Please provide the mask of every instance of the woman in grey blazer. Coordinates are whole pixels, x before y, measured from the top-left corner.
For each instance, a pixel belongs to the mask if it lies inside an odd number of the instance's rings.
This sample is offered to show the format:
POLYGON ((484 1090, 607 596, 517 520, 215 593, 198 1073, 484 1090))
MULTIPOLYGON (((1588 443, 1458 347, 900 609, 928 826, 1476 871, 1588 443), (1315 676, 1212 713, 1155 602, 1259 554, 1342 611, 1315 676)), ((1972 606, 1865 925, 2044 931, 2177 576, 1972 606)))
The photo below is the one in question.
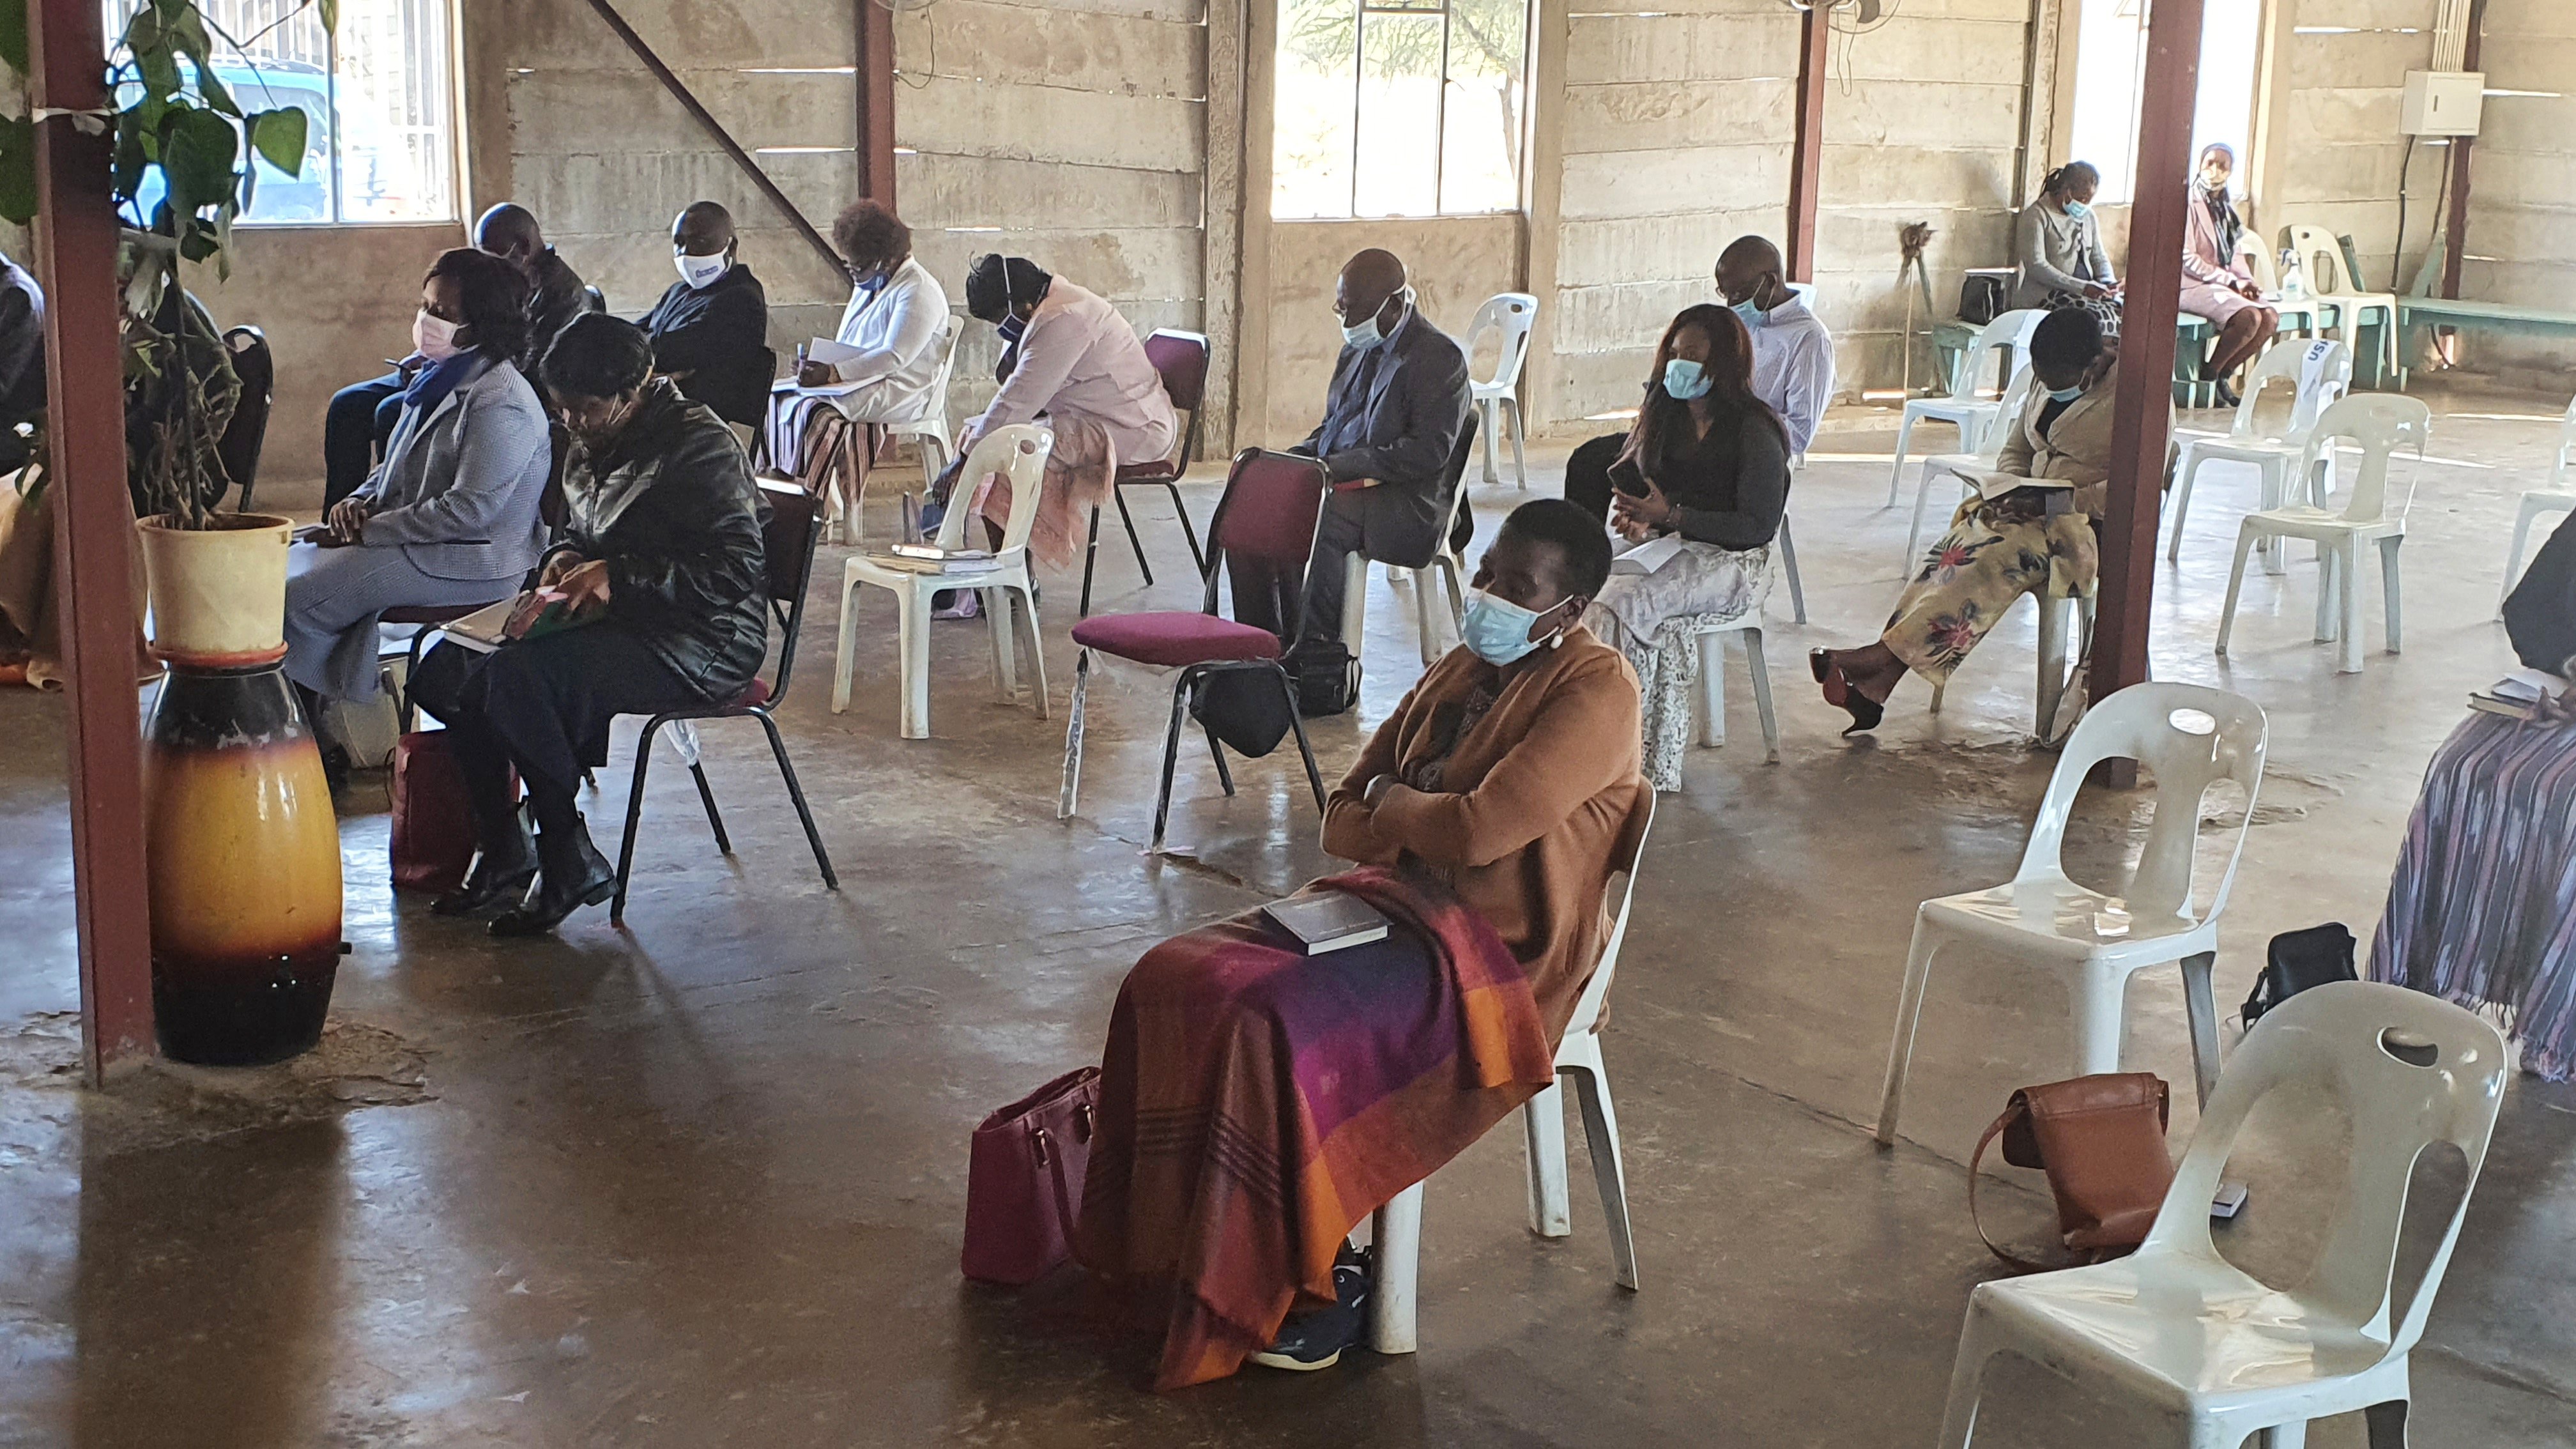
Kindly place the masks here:
POLYGON ((542 554, 545 532, 539 509, 551 466, 550 432, 543 405, 519 367, 528 344, 527 281, 507 262, 477 250, 443 252, 424 278, 422 306, 414 324, 414 346, 431 363, 412 382, 384 460, 361 488, 332 508, 320 533, 291 547, 285 628, 288 676, 307 694, 366 700, 378 689, 378 614, 389 608, 484 604, 511 596, 542 554))
POLYGON ((2088 162, 2075 161, 2046 174, 2040 195, 2020 215, 2017 224, 2017 260, 2021 271, 2012 304, 2017 308, 2080 309, 2092 311, 2109 337, 2117 339, 2120 313, 2119 284, 2101 242, 2099 220, 2089 206, 2099 188, 2099 171, 2088 162))

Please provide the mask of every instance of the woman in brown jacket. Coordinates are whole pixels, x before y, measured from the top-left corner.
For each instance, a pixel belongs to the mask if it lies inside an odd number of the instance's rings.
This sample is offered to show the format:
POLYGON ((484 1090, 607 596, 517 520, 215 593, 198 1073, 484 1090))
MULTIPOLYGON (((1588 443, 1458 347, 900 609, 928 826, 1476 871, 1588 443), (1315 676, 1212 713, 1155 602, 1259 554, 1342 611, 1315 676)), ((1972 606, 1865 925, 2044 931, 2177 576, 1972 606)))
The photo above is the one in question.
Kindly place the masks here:
POLYGON ((1811 668, 1828 701, 1854 717, 1847 734, 1873 729, 1882 719, 1884 702, 1909 670, 1941 685, 2024 592, 2060 599, 2090 591, 2099 560, 2094 522, 2107 511, 2117 354, 2104 346, 2098 323, 2088 311, 2051 312, 2033 336, 2030 363, 2037 384, 2000 453, 1997 473, 2026 485, 1989 484, 1963 502, 1948 529, 1919 563, 1878 642, 1856 649, 1811 651, 1811 668))
POLYGON ((1431 668, 1374 735, 1328 801, 1323 842, 1328 853, 1360 864, 1416 867, 1433 873, 1491 924, 1528 973, 1552 1047, 1561 1036, 1602 946, 1611 851, 1647 786, 1640 774, 1640 702, 1634 669, 1578 622, 1606 579, 1610 552, 1601 524, 1577 505, 1549 498, 1515 509, 1480 564, 1459 647, 1431 668))

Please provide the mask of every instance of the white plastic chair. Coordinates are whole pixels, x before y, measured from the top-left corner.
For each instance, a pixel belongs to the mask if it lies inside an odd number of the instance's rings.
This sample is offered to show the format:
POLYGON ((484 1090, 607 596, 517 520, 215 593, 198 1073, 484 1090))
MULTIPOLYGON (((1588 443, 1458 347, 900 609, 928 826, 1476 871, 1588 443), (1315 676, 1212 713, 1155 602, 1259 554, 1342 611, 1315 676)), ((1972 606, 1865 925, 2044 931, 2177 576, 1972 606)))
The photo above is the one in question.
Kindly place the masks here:
POLYGON ((2498 603, 2499 613, 2520 575, 2531 525, 2538 518, 2549 513, 2576 510, 2576 401, 2572 401, 2565 415, 2552 460, 2550 483, 2547 489, 2527 491, 2521 496, 2518 515, 2498 603))
POLYGON ((2377 543, 2382 563, 2387 648, 2393 653, 2401 651, 2400 550, 2405 535, 2405 510, 2387 511, 2386 485, 2391 455, 2401 445, 2412 444, 2420 466, 2430 427, 2430 411, 2424 402, 2391 392, 2348 396, 2321 413, 2301 460, 2298 473, 2311 501, 2252 513, 2243 518, 2214 651, 2226 655, 2248 555, 2258 541, 2268 538, 2303 538, 2318 546, 2319 576, 2315 639, 2341 642, 2338 672, 2360 672, 2362 666, 2358 563, 2363 542, 2377 543), (2332 449, 2342 437, 2358 442, 2364 455, 2343 510, 2328 510, 2322 476, 2332 449))
POLYGON ((957 453, 948 418, 948 400, 955 359, 963 329, 951 321, 944 345, 944 355, 929 392, 934 404, 928 415, 912 422, 886 425, 888 444, 908 438, 914 440, 921 461, 925 490, 957 453))
POLYGON ((2200 1099, 2207 1102, 2219 1072, 2219 1044, 2211 984, 2218 930, 2252 817, 2268 744, 2264 711, 2243 696, 2184 683, 2150 682, 2131 686, 2095 703, 2069 737, 2050 781, 2017 874, 2005 885, 1925 901, 1918 910, 1887 1067, 1877 1141, 1893 1144, 1924 994, 1936 955, 1953 944, 2063 970, 2070 982, 2075 1040, 2071 1076, 2118 1072, 2128 978, 2139 969, 2180 962, 2200 1099), (2096 763, 2117 758, 2137 759, 2152 774, 2156 805, 2143 849, 2124 894, 2104 894, 2072 882, 2061 865, 2065 828, 2079 789, 2096 763), (2234 779, 2246 794, 2225 865, 2205 908, 2195 908, 2193 882, 2201 802, 2210 785, 2234 779))
MULTIPOLYGON (((1574 1078, 1613 1258, 1615 1283, 1633 1292, 1639 1285, 1616 1118, 1597 1032, 1630 918, 1635 882, 1654 814, 1655 794, 1647 789, 1631 813, 1614 857, 1611 887, 1620 902, 1598 964, 1578 1000, 1554 1060, 1558 1076, 1574 1078)), ((1418 1182, 1375 1211, 1372 1220, 1373 1283, 1369 1307, 1371 1345, 1381 1354, 1413 1353, 1417 1348, 1418 1268, 1423 1186, 1418 1182)), ((1522 1111, 1528 1160, 1530 1229, 1544 1238, 1570 1236, 1570 1207, 1561 1088, 1553 1083, 1530 1099, 1522 1111)))
MULTIPOLYGON (((2176 562, 2196 474, 2202 464, 2213 460, 2253 464, 2260 473, 2259 509, 2273 509, 2282 506, 2289 464, 2303 454, 2320 412, 2350 392, 2353 364, 2347 344, 2331 339, 2289 339, 2274 343, 2257 362, 2247 380, 2229 433, 2224 439, 2188 438, 2181 440, 2168 546, 2168 562, 2176 562), (2286 430, 2278 435, 2262 433, 2255 424, 2258 399, 2268 382, 2288 382, 2295 392, 2286 430)), ((2281 572, 2277 549, 2272 551, 2267 572, 2281 572)))
POLYGON ((1979 1411, 1984 1368, 2003 1352, 2043 1365, 2095 1404, 2109 1397, 2148 1405, 2167 1426, 2150 1444, 2233 1449, 2263 1431, 2272 1449, 2304 1445, 2310 1420, 2362 1411, 2371 1449, 2402 1449, 2407 1440, 2411 1357, 2448 1266, 2498 1113, 2506 1072, 2504 1043, 2493 1027, 2452 1003, 2392 985, 2353 981, 2311 987, 2266 1014, 2238 1050, 2183 1159, 2148 1237, 2136 1254, 2113 1262, 1978 1285, 1966 1313, 1943 1425, 1942 1449, 1969 1446, 1979 1411), (2303 1085, 2331 1090, 2350 1112, 2350 1148, 2342 1202, 2324 1219, 2330 1233, 2312 1276, 2297 1289, 2275 1290, 2226 1262, 2211 1241, 2209 1202, 2251 1110, 2271 1091, 2303 1085), (2445 1141, 2465 1155, 2466 1181, 2421 1277, 2402 1299, 2395 1280, 2411 1175, 2425 1152, 2445 1141))
POLYGON ((1746 655, 1758 717, 1766 745, 1766 761, 1775 763, 1779 759, 1777 726, 1764 651, 1761 606, 1759 602, 1739 618, 1694 631, 1699 658, 1701 726, 1699 743, 1702 748, 1723 748, 1726 742, 1724 670, 1724 639, 1729 634, 1740 635, 1746 655))
POLYGON ((1528 356, 1539 300, 1529 293, 1504 293, 1485 300, 1473 316, 1462 347, 1472 360, 1481 335, 1490 329, 1500 333, 1500 353, 1494 377, 1483 380, 1471 379, 1471 399, 1481 418, 1482 478, 1488 485, 1499 481, 1495 463, 1495 447, 1503 413, 1510 415, 1512 451, 1517 485, 1525 491, 1528 483, 1523 453, 1525 429, 1517 389, 1528 356))
POLYGON ((1978 331, 1962 358, 1951 394, 1943 398, 1910 399, 1905 403, 1891 472, 1888 507, 1897 504, 1902 471, 1908 456, 1911 432, 1920 419, 1950 423, 1959 430, 1962 448, 1970 447, 2001 408, 1998 400, 1981 400, 1988 361, 1997 350, 2011 353, 1995 376, 2000 387, 2028 365, 2031 337, 2047 313, 2041 309, 2022 309, 2003 313, 1978 331))
POLYGON ((963 588, 977 592, 990 627, 997 681, 1005 699, 1018 698, 1012 607, 1015 600, 1027 611, 1030 665, 1035 676, 1035 708, 1041 721, 1050 717, 1042 645, 1026 544, 1034 525, 1053 434, 1042 426, 1022 424, 997 428, 979 441, 961 473, 936 541, 941 548, 964 549, 969 518, 980 516, 973 503, 984 480, 997 473, 1008 476, 1012 502, 994 571, 968 575, 921 574, 888 567, 861 552, 847 559, 843 577, 838 648, 831 705, 833 713, 846 713, 850 698, 856 643, 858 588, 863 584, 888 589, 897 599, 902 702, 900 735, 908 740, 929 738, 929 617, 935 592, 963 588))
POLYGON ((2399 375, 2398 306, 2395 295, 2368 291, 2366 283, 2349 264, 2340 240, 2325 227, 2308 224, 2290 224, 2286 229, 2292 250, 2301 266, 2309 296, 2336 305, 2339 329, 2348 345, 2357 343, 2359 326, 2374 313, 2380 314, 2383 361, 2389 377, 2399 375))
MULTIPOLYGON (((1794 622, 1803 626, 1809 620, 1798 569, 1789 513, 1785 505, 1777 535, 1778 553, 1792 603, 1794 622)), ((1802 452, 1791 459, 1792 486, 1791 495, 1794 500, 1798 481, 1803 478, 1806 466, 1806 456, 1802 452)))
POLYGON ((2015 371, 1993 415, 1974 428, 1962 425, 1962 440, 1974 449, 1970 452, 1935 455, 1922 461, 1918 474, 1917 493, 1900 576, 1910 581, 1920 561, 1920 539, 1929 489, 1937 478, 1950 477, 1954 468, 1986 473, 1997 469, 2001 451, 2036 385, 2034 373, 2026 365, 2015 371))

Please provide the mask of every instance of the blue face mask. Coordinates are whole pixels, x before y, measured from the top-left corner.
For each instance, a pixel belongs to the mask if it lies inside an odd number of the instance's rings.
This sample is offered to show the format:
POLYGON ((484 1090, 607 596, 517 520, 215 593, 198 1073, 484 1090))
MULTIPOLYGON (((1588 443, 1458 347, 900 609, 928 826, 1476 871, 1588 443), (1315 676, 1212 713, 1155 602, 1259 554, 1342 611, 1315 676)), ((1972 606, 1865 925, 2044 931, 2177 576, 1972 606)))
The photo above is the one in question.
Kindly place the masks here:
POLYGON ((857 288, 872 297, 879 293, 891 280, 892 268, 880 268, 855 281, 857 288))
POLYGON ((2073 220, 2082 221, 2092 216, 2092 210, 2086 203, 2070 200, 2064 203, 2064 214, 2073 220))
POLYGON ((1759 327, 1766 324, 1767 312, 1753 300, 1749 299, 1743 303, 1735 304, 1732 308, 1749 328, 1759 327))
POLYGON ((1667 395, 1677 400, 1688 401, 1707 396, 1714 384, 1701 363, 1680 358, 1667 359, 1663 375, 1663 388, 1667 395))
POLYGON ((1020 340, 1026 330, 1027 322, 1015 314, 1008 314, 998 325, 997 329, 1002 339, 1008 344, 1015 344, 1020 340))
POLYGON ((1460 627, 1461 642, 1475 655, 1489 664, 1504 666, 1524 658, 1539 646, 1529 635, 1530 627, 1547 610, 1531 611, 1480 589, 1472 591, 1460 627))
POLYGON ((2085 390, 2081 385, 2062 389, 2051 389, 2046 393, 2050 400, 2060 403, 2071 403, 2084 395, 2085 390))

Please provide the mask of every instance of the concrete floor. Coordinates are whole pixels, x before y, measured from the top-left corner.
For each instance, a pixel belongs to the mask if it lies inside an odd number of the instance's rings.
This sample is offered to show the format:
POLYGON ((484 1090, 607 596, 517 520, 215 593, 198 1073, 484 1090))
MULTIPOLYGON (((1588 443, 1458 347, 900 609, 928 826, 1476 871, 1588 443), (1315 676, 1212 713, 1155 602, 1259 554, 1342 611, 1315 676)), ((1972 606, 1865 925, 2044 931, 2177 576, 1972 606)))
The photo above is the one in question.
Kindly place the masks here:
MULTIPOLYGON (((1236 767, 1239 796, 1223 799, 1203 755, 1182 760, 1168 858, 1144 858, 1168 687, 1156 677, 1096 679, 1082 816, 1053 820, 1075 580, 1049 583, 1052 722, 994 698, 980 625, 938 625, 932 741, 897 739, 890 605, 865 598, 858 701, 845 717, 825 712, 835 600, 818 598, 785 724, 846 889, 824 892, 753 729, 710 728, 708 757, 738 853, 719 857, 679 773, 657 771, 626 931, 590 911, 550 942, 503 945, 388 894, 381 796, 362 783, 345 829, 351 942, 326 1051, 289 1072, 145 1072, 103 1098, 73 1087, 75 984, 57 700, 0 695, 0 978, 0 1444, 373 1445, 1926 1445, 1934 1439, 1966 1293, 1997 1270, 1968 1227, 1961 1164, 2011 1087, 2066 1074, 2065 993, 2052 979, 1970 959, 1935 983, 1901 1147, 1882 1154, 1867 1137, 1914 902, 2008 877, 2051 760, 2027 747, 2032 619, 2020 610, 1961 673, 1938 719, 1909 684, 1877 739, 1846 743, 1802 670, 1806 646, 1868 638, 1895 591, 1905 514, 1884 508, 1888 415, 1854 409, 1819 447, 1794 509, 1814 624, 1796 628, 1777 596, 1767 650, 1782 716, 1782 762, 1766 766, 1736 662, 1732 745, 1696 754, 1652 841, 1609 1039, 1646 1287, 1620 1292, 1579 1170, 1572 1239, 1542 1243, 1522 1227, 1518 1134, 1498 1131, 1431 1183, 1420 1354, 1296 1377, 1257 1372, 1169 1398, 1139 1392, 1145 1346, 1099 1334, 1065 1281, 1011 1296, 956 1275, 968 1131, 985 1110, 1094 1055, 1119 977, 1150 941, 1269 899, 1329 867, 1292 753, 1236 767)), ((2271 711, 2271 764, 2226 929, 2220 996, 2240 999, 2273 932, 2339 918, 2367 937, 2423 761, 2510 655, 2492 605, 2515 493, 2537 481, 2553 404, 2478 396, 2444 401, 2406 544, 2407 650, 2343 677, 2307 630, 2314 564, 2250 582, 2231 660, 2209 652, 2245 477, 2205 475, 2180 571, 2159 567, 2157 673, 2242 690, 2271 711)), ((2419 1446, 2576 1445, 2576 1093, 2518 1076, 2416 1371, 2419 1446)), ((2255 1202, 2223 1241, 2249 1267, 2295 1278, 2329 1194, 2332 1113, 2287 1104, 2238 1153, 2255 1202)), ((1315 731, 1330 774, 1417 674, 1410 593, 1373 582, 1365 707, 1315 731)), ((2007 1369, 1983 1444, 2135 1442, 2119 1414, 2007 1369)), ((1104 608, 1195 605, 1168 512, 1138 499, 1163 582, 1147 593, 1115 547, 1102 554, 1104 608)), ((2135 985, 2130 1063, 2190 1081, 2176 977, 2161 970, 2135 985)), ((2081 818, 2078 874, 2115 871, 2135 802, 2103 798, 2081 818)), ((2021 1173, 1991 1198, 2004 1225, 2044 1237, 2044 1200, 2021 1173)), ((622 742, 592 820, 612 841, 632 745, 622 742)), ((1478 488, 1481 535, 1523 494, 1478 488)), ((1554 492, 1561 448, 1544 449, 1530 497, 1554 492)))

